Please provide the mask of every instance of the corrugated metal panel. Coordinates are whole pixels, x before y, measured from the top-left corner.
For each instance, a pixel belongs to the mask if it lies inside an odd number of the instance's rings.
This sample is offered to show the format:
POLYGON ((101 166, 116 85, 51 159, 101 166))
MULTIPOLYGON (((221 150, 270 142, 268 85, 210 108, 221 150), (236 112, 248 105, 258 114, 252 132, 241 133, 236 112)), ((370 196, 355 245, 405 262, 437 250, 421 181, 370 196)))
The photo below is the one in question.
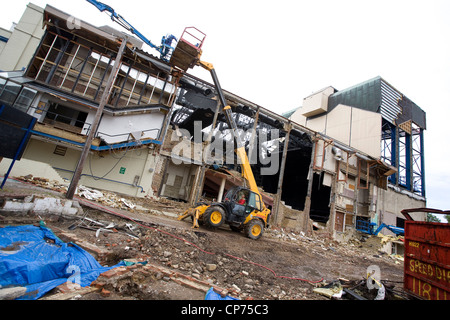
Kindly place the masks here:
POLYGON ((335 93, 330 96, 328 102, 328 112, 334 109, 337 105, 342 104, 361 109, 374 112, 378 112, 381 102, 381 93, 380 87, 381 77, 377 77, 367 81, 335 93))
POLYGON ((395 121, 402 112, 402 108, 399 105, 399 101, 402 100, 402 94, 401 94, 383 80, 381 82, 381 101, 380 112, 383 118, 395 125, 396 123, 395 121))

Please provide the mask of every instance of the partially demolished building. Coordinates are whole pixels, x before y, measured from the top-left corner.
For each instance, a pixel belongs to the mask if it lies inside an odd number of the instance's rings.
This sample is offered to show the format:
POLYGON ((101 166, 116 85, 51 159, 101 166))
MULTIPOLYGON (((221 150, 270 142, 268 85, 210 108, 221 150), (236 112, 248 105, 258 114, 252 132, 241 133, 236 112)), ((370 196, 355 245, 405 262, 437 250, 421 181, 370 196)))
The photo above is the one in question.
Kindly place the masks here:
MULTIPOLYGON (((79 184, 138 197, 163 197, 194 203, 203 199, 220 199, 227 189, 242 182, 225 122, 221 114, 214 85, 186 73, 176 74, 168 63, 142 50, 142 42, 111 28, 98 28, 80 20, 74 25, 73 17, 48 5, 43 11, 44 33, 31 60, 23 72, 2 72, 0 80, 0 102, 24 111, 38 120, 23 156, 27 160, 47 163, 64 179, 71 180, 117 54, 120 40, 127 39, 127 44, 107 102, 79 184)), ((417 106, 380 77, 343 91, 328 87, 305 99, 302 107, 284 116, 275 113, 230 92, 225 94, 248 151, 257 183, 263 191, 263 199, 272 209, 271 224, 308 232, 312 227, 311 220, 337 238, 344 238, 347 230, 353 230, 360 220, 401 226, 400 209, 425 206, 423 131, 426 127, 425 113, 417 106)))

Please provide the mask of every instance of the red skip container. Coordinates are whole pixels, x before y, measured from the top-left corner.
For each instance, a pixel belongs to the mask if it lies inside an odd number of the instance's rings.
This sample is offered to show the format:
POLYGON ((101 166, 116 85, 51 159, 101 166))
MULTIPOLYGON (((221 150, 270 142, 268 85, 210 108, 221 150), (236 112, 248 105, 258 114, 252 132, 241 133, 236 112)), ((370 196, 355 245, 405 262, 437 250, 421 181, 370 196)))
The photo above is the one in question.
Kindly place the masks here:
POLYGON ((409 213, 416 212, 424 212, 438 214, 450 214, 450 211, 445 211, 427 208, 401 210, 402 214, 408 219, 405 222, 405 239, 404 262, 404 289, 412 295, 428 300, 450 300, 450 224, 446 223, 438 223, 413 221, 409 213))

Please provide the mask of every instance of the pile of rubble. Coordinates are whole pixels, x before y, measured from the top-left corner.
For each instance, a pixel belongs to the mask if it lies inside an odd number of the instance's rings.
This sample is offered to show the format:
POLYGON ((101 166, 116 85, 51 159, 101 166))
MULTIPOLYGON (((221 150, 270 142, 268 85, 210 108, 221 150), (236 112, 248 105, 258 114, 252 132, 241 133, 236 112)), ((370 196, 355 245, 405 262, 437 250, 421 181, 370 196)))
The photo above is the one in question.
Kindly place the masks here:
POLYGON ((33 175, 29 174, 25 176, 20 176, 16 178, 16 179, 29 183, 31 183, 37 186, 55 191, 63 193, 67 192, 68 188, 68 185, 59 182, 55 180, 50 181, 49 179, 40 177, 33 177, 33 175))
MULTIPOLYGON (((132 210, 136 208, 136 204, 112 192, 101 191, 81 185, 79 185, 76 190, 75 194, 88 200, 96 201, 113 208, 132 210)), ((55 191, 63 193, 67 193, 68 186, 59 182, 55 180, 50 181, 49 179, 40 177, 33 177, 30 173, 30 175, 17 177, 18 179, 35 185, 41 187, 55 191)))

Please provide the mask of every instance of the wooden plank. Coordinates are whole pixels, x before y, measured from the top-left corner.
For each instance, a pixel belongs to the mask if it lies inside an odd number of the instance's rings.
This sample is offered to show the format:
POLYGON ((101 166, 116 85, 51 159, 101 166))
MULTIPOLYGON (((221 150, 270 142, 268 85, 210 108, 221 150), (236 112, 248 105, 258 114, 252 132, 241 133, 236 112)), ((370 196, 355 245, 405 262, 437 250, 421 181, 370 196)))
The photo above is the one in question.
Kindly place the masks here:
POLYGON ((100 291, 102 289, 98 287, 86 287, 75 291, 66 293, 58 293, 53 295, 49 295, 44 297, 38 300, 68 300, 78 295, 83 295, 91 293, 100 291))

